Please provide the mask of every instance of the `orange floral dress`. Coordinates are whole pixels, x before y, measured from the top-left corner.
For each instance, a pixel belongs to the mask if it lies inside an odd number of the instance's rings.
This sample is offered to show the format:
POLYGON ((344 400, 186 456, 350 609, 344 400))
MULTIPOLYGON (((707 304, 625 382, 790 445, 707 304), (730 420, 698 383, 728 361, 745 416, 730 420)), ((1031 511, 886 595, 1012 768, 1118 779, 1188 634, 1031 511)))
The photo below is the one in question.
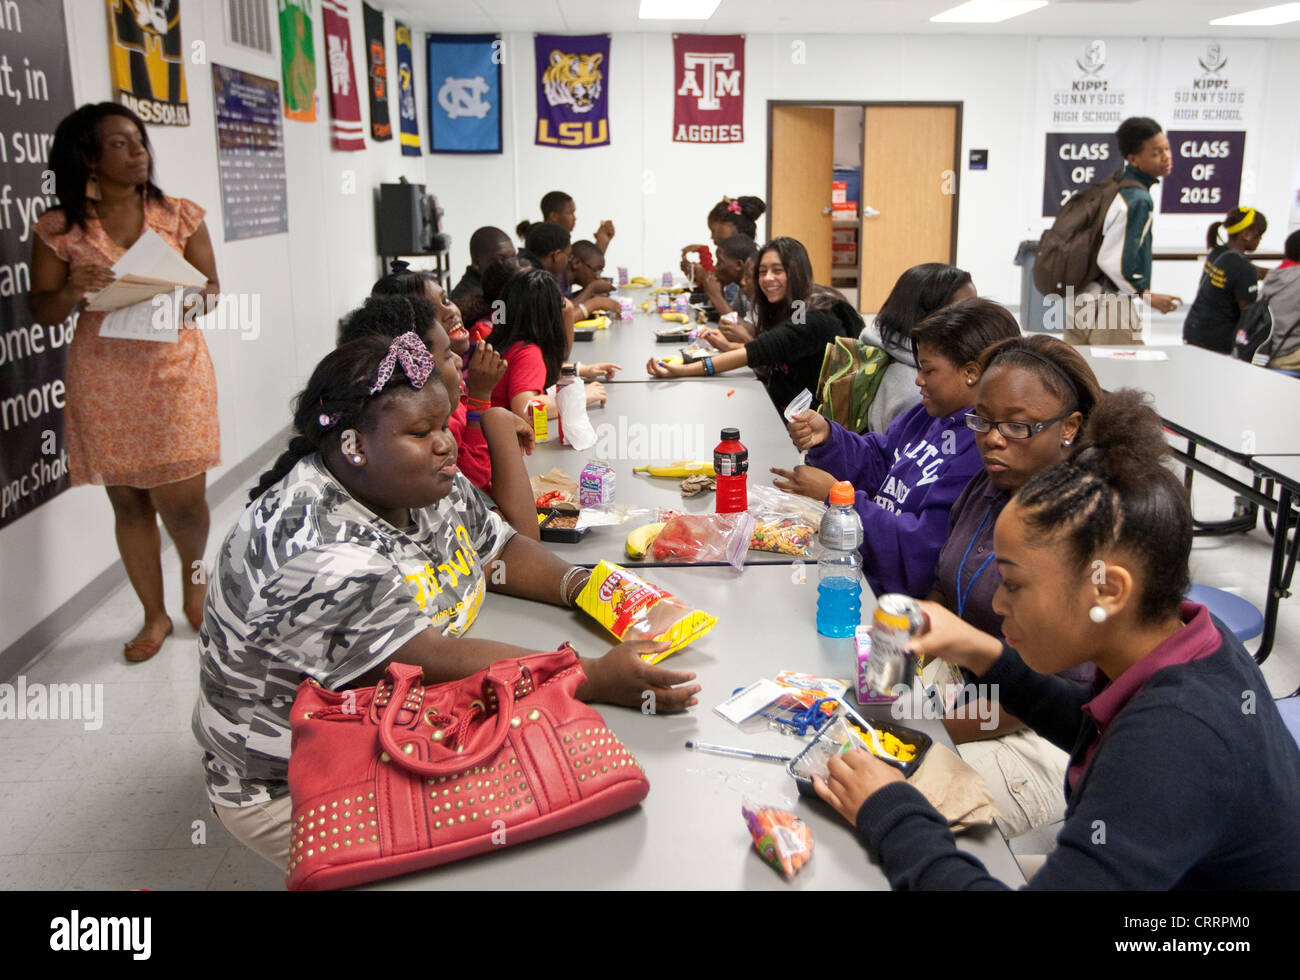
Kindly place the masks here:
MULTIPOLYGON (((216 377, 201 329, 181 327, 177 343, 100 337, 99 329, 106 314, 82 311, 67 356, 65 439, 69 455, 71 485, 121 485, 145 489, 186 480, 220 464, 216 377)), ((38 236, 71 268, 83 263, 111 266, 127 251, 106 234, 88 200, 85 227, 69 229, 62 210, 46 211, 34 226, 38 236)), ((203 219, 205 210, 192 201, 167 197, 164 204, 146 199, 145 222, 180 254, 203 219)))

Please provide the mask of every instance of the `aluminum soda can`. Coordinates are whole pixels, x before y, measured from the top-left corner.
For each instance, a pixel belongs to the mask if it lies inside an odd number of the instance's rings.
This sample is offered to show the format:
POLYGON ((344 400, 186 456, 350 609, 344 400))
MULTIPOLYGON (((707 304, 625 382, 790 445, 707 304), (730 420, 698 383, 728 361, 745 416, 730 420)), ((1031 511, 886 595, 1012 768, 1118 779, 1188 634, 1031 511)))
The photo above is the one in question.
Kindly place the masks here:
POLYGON ((903 594, 886 594, 879 597, 872 621, 871 632, 871 650, 865 679, 872 692, 881 697, 891 696, 898 685, 910 687, 915 676, 916 668, 915 657, 907 651, 911 640, 924 626, 924 615, 917 600, 903 594))

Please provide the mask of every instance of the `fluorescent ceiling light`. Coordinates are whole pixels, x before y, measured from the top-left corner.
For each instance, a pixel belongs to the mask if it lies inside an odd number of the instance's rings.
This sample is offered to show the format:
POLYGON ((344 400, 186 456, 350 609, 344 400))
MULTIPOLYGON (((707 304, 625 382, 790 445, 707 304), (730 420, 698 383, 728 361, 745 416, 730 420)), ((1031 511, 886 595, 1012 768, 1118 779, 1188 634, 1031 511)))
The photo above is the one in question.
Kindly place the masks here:
POLYGON ((721 0, 640 0, 639 19, 674 20, 707 20, 714 14, 721 0))
POLYGON ((948 23, 997 23, 1032 11, 1047 5, 1047 0, 971 0, 931 17, 931 22, 948 23))
POLYGON ((1209 22, 1213 26, 1272 26, 1294 22, 1300 20, 1300 3, 1287 3, 1270 7, 1262 8, 1216 19, 1209 22))

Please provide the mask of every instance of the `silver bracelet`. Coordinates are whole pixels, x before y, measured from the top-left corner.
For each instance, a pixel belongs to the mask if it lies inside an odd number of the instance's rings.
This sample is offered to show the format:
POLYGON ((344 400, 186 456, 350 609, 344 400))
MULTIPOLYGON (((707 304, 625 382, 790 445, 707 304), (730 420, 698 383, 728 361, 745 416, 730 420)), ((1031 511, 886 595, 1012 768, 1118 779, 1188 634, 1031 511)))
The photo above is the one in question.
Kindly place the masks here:
POLYGON ((579 566, 572 566, 565 574, 562 579, 561 586, 561 594, 562 604, 567 606, 571 604, 569 600, 569 585, 575 573, 580 570, 579 566))
POLYGON ((590 577, 590 570, 579 566, 573 566, 563 577, 561 587, 563 604, 574 608, 577 597, 585 586, 590 577), (583 578, 577 589, 570 591, 570 584, 574 576, 583 572, 587 572, 587 576, 583 578))

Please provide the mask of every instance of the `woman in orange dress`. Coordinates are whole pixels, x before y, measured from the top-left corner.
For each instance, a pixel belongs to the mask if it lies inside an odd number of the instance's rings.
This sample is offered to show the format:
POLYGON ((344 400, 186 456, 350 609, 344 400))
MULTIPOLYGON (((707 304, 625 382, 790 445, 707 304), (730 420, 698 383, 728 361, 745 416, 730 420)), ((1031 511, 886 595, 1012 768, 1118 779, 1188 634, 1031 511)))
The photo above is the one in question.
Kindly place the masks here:
MULTIPOLYGON (((72 485, 105 485, 114 512, 116 540, 130 581, 144 608, 144 626, 123 650, 128 661, 146 661, 158 651, 173 625, 165 610, 158 520, 160 516, 180 555, 185 618, 196 629, 201 625, 206 584, 203 558, 210 521, 205 496, 205 472, 220 463, 215 375, 200 329, 181 325, 176 343, 102 337, 99 330, 106 314, 82 311, 67 358, 65 429, 72 485)), ((165 197, 154 182, 151 150, 143 124, 130 110, 110 102, 83 106, 59 123, 50 155, 60 203, 35 224, 30 305, 35 321, 55 325, 83 307, 85 298, 113 281, 111 267, 149 227, 208 279, 203 293, 214 296, 219 292, 215 261, 201 206, 190 201, 165 197)))

